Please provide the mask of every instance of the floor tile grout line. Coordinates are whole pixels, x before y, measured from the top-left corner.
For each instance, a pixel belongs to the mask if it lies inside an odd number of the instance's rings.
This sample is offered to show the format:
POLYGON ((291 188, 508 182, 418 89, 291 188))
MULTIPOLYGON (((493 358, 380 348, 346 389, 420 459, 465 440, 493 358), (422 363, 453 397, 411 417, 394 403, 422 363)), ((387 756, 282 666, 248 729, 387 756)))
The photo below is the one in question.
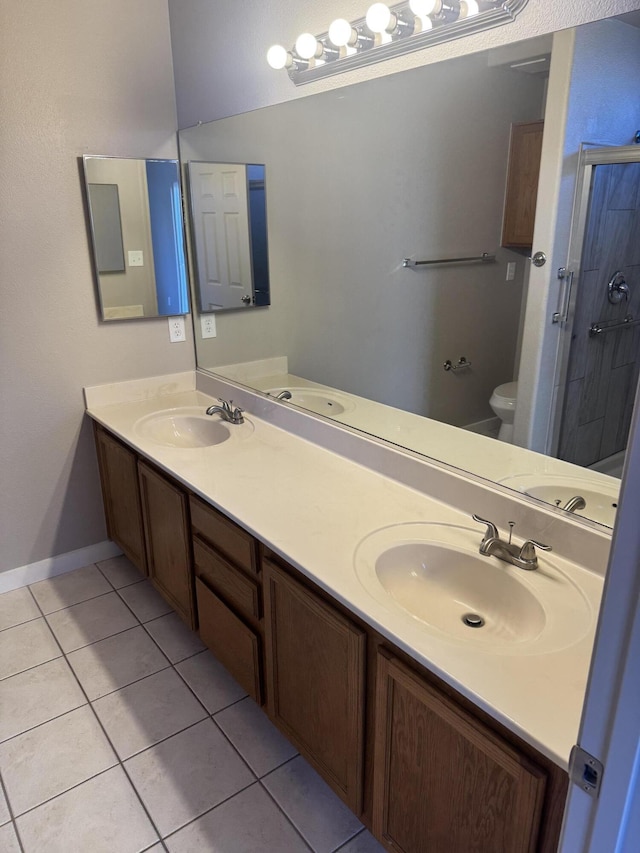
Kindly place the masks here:
MULTIPOLYGON (((78 651, 85 649, 116 636, 126 633, 139 627, 143 627, 143 623, 140 623, 136 616, 137 624, 128 627, 87 643, 84 645, 65 651, 63 650, 63 654, 66 656, 78 651)), ((51 629, 54 635, 55 637, 55 632, 51 629)))
POLYGON ((33 670, 45 664, 53 662, 54 660, 58 660, 62 657, 64 657, 64 652, 55 656, 39 662, 23 669, 9 674, 5 676, 0 676, 0 683, 7 681, 12 678, 33 670))
POLYGON ((161 836, 161 840, 165 842, 172 837, 189 826, 198 821, 198 820, 214 811, 221 806, 229 802, 239 795, 243 793, 256 784, 258 780, 255 779, 237 791, 194 817, 182 825, 163 836, 161 836))
POLYGON ((0 742, 0 747, 14 740, 22 735, 32 732, 48 723, 58 720, 71 713, 87 706, 87 705, 91 703, 86 701, 81 704, 73 708, 71 708, 65 711, 26 729, 8 737, 1 741, 0 742))
POLYGON ((30 622, 35 621, 43 617, 39 615, 21 621, 16 623, 12 625, 9 625, 3 628, 0 628, 0 635, 5 632, 17 627, 27 624, 30 622))
MULTIPOLYGON (((172 608, 164 613, 159 614, 148 619, 143 622, 141 618, 137 615, 131 606, 121 594, 119 589, 115 589, 114 591, 125 605, 139 622, 142 624, 152 621, 163 616, 170 615, 171 612, 177 612, 172 608)), ((155 592, 160 595, 148 578, 143 578, 141 582, 146 581, 149 587, 155 592)), ((138 584, 133 584, 120 589, 127 589, 138 584)))
POLYGON ((362 828, 332 851, 332 853, 339 853, 344 850, 346 846, 350 844, 355 838, 367 831, 367 827, 363 825, 362 828))
MULTIPOLYGON (((138 579, 130 583, 125 584, 120 587, 116 587, 100 566, 99 563, 94 563, 102 575, 112 587, 114 591, 131 586, 143 580, 148 579, 142 573, 138 572, 139 576, 139 581, 138 579)), ((122 554, 121 556, 127 556, 122 554)), ((99 562, 105 562, 104 560, 99 562)))
POLYGON ((6 822, 11 824, 17 837, 20 850, 24 853, 24 846, 19 833, 13 808, 10 801, 6 784, 4 780, 2 771, 0 771, 0 790, 4 797, 10 817, 10 821, 6 822))
POLYGON ((36 601, 36 604, 40 607, 42 614, 46 617, 87 603, 107 596, 118 591, 112 588, 107 591, 92 595, 87 598, 55 609, 45 613, 34 594, 31 590, 30 590, 36 601))
MULTIPOLYGON (((192 654, 180 659, 179 661, 171 661, 167 653, 163 650, 158 641, 151 633, 146 626, 154 621, 158 621, 166 616, 170 615, 172 614, 164 614, 164 615, 151 620, 145 623, 140 623, 146 632, 167 658, 172 666, 174 667, 178 664, 195 656, 206 650, 206 647, 197 651, 192 654)), ((197 632, 194 630, 191 632, 198 636, 197 632)))
MULTIPOLYGON (((158 839, 161 840, 162 836, 157 827, 138 790, 134 784, 124 764, 120 759, 116 749, 103 725, 88 696, 71 665, 63 652, 65 660, 81 692, 84 696, 98 725, 111 748, 117 763, 108 769, 113 769, 114 766, 120 766, 140 805, 158 839)), ((59 642, 56 636, 56 641, 62 650, 59 642)), ((81 785, 90 780, 86 779, 81 785)))
MULTIPOLYGON (((262 781, 274 770, 269 773, 259 779, 259 783, 262 789, 267 795, 272 802, 285 818, 288 823, 294 830, 299 837, 312 853, 316 853, 315 852, 311 844, 303 834, 301 830, 297 826, 290 815, 289 815, 262 781)), ((288 763, 300 755, 297 755, 280 765, 281 767, 288 763)))

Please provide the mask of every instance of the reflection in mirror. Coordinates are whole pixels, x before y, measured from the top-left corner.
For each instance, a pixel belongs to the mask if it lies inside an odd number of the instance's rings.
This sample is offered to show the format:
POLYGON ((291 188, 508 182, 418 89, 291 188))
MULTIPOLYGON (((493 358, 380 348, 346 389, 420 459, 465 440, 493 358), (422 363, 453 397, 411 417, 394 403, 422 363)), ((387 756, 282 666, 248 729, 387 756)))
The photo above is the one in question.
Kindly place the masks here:
POLYGON ((266 204, 265 165, 189 161, 188 166, 188 180, 191 212, 193 244, 199 309, 201 313, 258 306, 270 305, 266 204))
POLYGON ((85 155, 83 161, 94 262, 103 321, 185 314, 189 311, 183 224, 178 162, 174 160, 142 159, 127 159, 85 155))
MULTIPOLYGON (((414 69, 180 131, 181 158, 264 160, 270 173, 270 261, 274 296, 272 308, 242 325, 232 313, 219 320, 217 339, 196 341, 198 366, 275 396, 287 389, 293 396, 281 405, 299 405, 408 448, 604 524, 610 524, 619 482, 615 478, 491 438, 501 425, 490 400, 507 420, 514 399, 494 391, 535 371, 542 352, 523 362, 521 356, 531 305, 546 304, 544 329, 557 305, 557 264, 566 261, 566 244, 544 269, 549 295, 529 288, 530 250, 501 247, 510 142, 513 124, 537 125, 544 118, 543 163, 555 175, 571 167, 574 171, 562 216, 569 218, 581 141, 617 130, 620 144, 632 134, 618 113, 630 97, 629 76, 638 91, 640 30, 615 20, 578 28, 573 56, 562 40, 548 80, 552 39, 540 39, 414 69), (480 257, 495 254, 495 263, 447 263, 405 268, 402 261, 480 257), (583 108, 585 89, 598 105, 597 119, 583 108), (587 494, 585 508, 568 493, 577 482, 587 494), (445 363, 468 365, 464 370, 444 370, 445 363)), ((555 222, 559 214, 538 204, 536 222, 555 222)), ((553 245, 533 246, 552 256, 553 245)), ((542 347, 545 329, 536 331, 542 347)))

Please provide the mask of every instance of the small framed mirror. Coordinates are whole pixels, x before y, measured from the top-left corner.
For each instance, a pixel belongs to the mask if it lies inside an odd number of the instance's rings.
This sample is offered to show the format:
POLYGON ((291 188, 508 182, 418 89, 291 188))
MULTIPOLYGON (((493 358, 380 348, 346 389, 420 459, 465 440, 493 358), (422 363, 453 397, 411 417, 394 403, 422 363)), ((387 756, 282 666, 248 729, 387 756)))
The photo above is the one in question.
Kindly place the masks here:
POLYGON ((93 259, 102 316, 104 321, 179 315, 189 313, 189 300, 178 160, 120 158, 90 155, 84 155, 83 165, 90 226, 93 259))
POLYGON ((270 305, 265 166, 261 164, 244 164, 188 161, 188 179, 192 229, 194 261, 198 306, 201 313, 270 305))

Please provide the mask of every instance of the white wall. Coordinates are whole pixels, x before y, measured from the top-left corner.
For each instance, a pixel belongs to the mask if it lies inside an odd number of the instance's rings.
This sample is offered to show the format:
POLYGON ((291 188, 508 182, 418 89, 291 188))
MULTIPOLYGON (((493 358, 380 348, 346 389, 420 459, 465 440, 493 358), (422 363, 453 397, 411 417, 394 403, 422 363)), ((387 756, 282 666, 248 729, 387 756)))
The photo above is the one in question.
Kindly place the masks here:
POLYGON ((181 128, 315 93, 411 68, 517 41, 640 8, 640 0, 530 0, 515 22, 501 27, 351 72, 299 87, 292 85, 285 71, 275 72, 267 66, 265 56, 270 45, 277 42, 291 48, 300 32, 307 31, 317 34, 326 31, 333 18, 344 17, 353 20, 363 16, 370 4, 368 0, 278 0, 215 0, 169 0, 179 122, 181 128))
POLYGON ((557 310, 559 284, 556 276, 558 267, 568 266, 572 216, 580 143, 595 143, 601 145, 629 145, 640 124, 640 29, 615 21, 603 21, 555 36, 547 102, 546 126, 555 128, 554 133, 544 134, 539 193, 533 251, 545 251, 549 259, 544 267, 531 270, 523 345, 515 429, 516 443, 544 452, 548 451, 552 437, 552 412, 561 329, 550 322, 552 313, 557 310))
POLYGON ((206 368, 287 354, 291 373, 350 392, 460 426, 493 416, 488 403, 494 386, 513 379, 525 260, 519 254, 498 250, 498 263, 440 266, 413 271, 402 269, 402 258, 447 258, 494 252, 499 248, 511 122, 534 120, 541 116, 544 81, 503 67, 489 67, 487 54, 478 54, 278 105, 181 131, 180 142, 183 159, 266 162, 272 304, 269 309, 217 315, 217 338, 197 341, 198 363, 206 368), (444 360, 471 359, 474 369, 462 375, 442 371, 444 360), (505 282, 507 260, 517 262, 518 280, 505 282))
POLYGON ((82 386, 193 368, 192 343, 169 344, 166 319, 100 323, 90 260, 78 158, 85 153, 141 157, 176 157, 176 115, 166 0, 58 0, 51 2, 0 0, 0 211, 0 281, 3 295, 0 343, 0 404, 2 408, 0 448, 0 570, 12 569, 106 539, 91 430, 83 412, 82 386))

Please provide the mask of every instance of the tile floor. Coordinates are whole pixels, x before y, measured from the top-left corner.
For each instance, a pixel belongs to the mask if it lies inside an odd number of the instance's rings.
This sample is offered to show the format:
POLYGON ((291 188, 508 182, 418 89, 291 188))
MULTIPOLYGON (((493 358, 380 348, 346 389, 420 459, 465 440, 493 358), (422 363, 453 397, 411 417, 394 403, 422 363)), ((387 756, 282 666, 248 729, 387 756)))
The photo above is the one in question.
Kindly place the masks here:
POLYGON ((235 853, 316 851, 320 853, 383 853, 381 847, 304 760, 274 728, 263 713, 123 556, 0 595, 0 851, 32 853, 125 853, 143 851, 178 853, 235 853))

